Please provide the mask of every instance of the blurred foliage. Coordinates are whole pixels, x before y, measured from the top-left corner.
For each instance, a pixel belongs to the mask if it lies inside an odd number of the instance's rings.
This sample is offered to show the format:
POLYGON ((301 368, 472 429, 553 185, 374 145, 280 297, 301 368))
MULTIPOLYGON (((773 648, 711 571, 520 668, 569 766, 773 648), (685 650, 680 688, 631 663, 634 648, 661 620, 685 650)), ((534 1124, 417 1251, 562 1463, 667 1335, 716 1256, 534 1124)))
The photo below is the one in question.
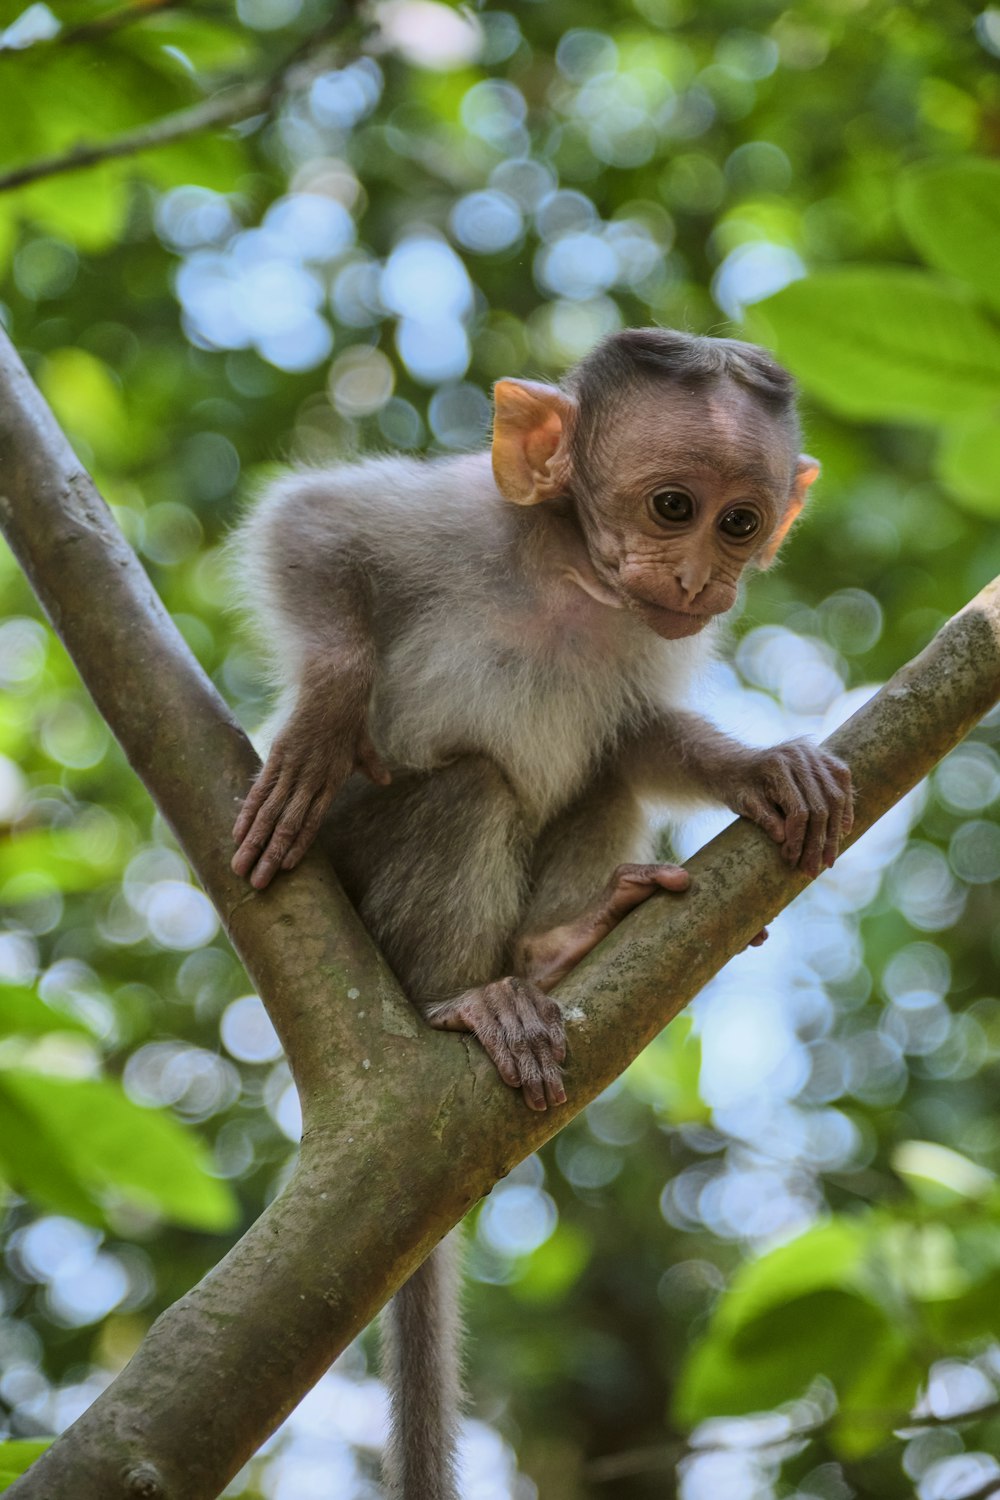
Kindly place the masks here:
MULTIPOLYGON (((648 322, 751 335, 775 346, 803 383, 808 444, 825 465, 820 495, 777 569, 752 583, 717 704, 763 738, 827 730, 1000 568, 1000 307, 1000 11, 950 0, 737 0, 530 4, 465 11, 424 0, 388 0, 343 27, 322 0, 236 0, 204 5, 58 0, 0 7, 0 291, 3 319, 200 661, 252 728, 264 717, 259 671, 230 614, 219 549, 238 502, 278 461, 335 459, 375 447, 458 452, 485 434, 490 382, 507 373, 555 375, 611 328, 648 322), (253 83, 261 102, 231 125, 10 188, 3 175, 224 99, 253 83)), ((469 1234, 470 1384, 478 1410, 518 1449, 520 1475, 496 1435, 470 1426, 468 1460, 478 1495, 766 1500, 948 1499, 1000 1490, 1000 1133, 995 1106, 1000 1067, 995 881, 1000 872, 1000 717, 992 716, 923 789, 776 923, 768 947, 742 958, 543 1154, 521 1165, 482 1205, 469 1234)), ((8 554, 0 555, 0 640, 0 1170, 5 1258, 0 1276, 0 1487, 107 1384, 160 1310, 207 1270, 283 1182, 298 1127, 295 1098, 273 1031, 165 829, 103 726, 8 554)), ((371 1495, 380 1397, 361 1343, 338 1368, 230 1493, 371 1495)))

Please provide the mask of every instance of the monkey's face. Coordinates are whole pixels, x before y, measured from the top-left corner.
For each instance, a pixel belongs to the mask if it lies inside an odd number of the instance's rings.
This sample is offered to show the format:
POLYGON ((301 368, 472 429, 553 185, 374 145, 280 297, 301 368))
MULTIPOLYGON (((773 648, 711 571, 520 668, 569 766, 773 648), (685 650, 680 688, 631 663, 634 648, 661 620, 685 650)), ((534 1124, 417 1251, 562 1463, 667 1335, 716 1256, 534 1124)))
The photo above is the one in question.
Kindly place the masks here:
POLYGON ((788 434, 750 395, 733 385, 720 385, 713 393, 651 389, 631 398, 603 439, 589 474, 574 473, 572 487, 594 570, 622 605, 667 640, 693 635, 735 604, 740 576, 749 564, 766 565, 801 506, 805 488, 819 467, 806 471, 791 448, 788 434))

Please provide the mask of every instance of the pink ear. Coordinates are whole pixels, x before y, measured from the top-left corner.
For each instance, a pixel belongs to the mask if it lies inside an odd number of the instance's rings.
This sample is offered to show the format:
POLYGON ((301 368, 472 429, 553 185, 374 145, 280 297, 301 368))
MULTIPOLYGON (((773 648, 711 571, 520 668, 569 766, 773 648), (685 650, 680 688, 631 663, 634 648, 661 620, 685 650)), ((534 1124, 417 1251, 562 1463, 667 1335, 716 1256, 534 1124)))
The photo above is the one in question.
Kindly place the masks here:
POLYGON ((765 547, 758 556, 757 564, 764 569, 772 562, 792 525, 802 510, 809 488, 821 474, 819 461, 805 454, 798 456, 792 490, 784 513, 765 547))
POLYGON ((568 440, 577 404, 559 389, 542 383, 506 379, 498 382, 494 389, 495 412, 492 446, 492 466, 498 489, 505 498, 517 504, 530 505, 555 496, 564 488, 569 476, 568 440))

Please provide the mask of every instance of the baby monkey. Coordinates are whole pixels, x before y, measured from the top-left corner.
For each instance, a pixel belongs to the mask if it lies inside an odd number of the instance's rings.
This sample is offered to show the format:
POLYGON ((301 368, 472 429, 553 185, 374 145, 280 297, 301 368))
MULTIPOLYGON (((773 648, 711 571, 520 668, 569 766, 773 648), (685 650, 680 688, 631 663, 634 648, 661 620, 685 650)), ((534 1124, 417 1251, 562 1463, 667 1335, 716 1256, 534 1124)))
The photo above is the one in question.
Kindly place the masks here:
POLYGON ((391 456, 329 471, 299 471, 277 482, 244 524, 238 545, 253 607, 270 644, 281 686, 280 730, 236 821, 234 870, 260 889, 296 865, 322 828, 338 874, 407 990, 433 1027, 474 1032, 503 1076, 535 1110, 563 1102, 564 1037, 559 1009, 546 992, 634 906, 658 889, 683 890, 688 877, 676 866, 653 863, 642 798, 719 801, 764 827, 789 862, 812 876, 832 863, 851 822, 850 774, 838 760, 804 742, 751 751, 685 707, 720 616, 733 606, 743 568, 770 564, 819 470, 815 460, 800 455, 792 379, 762 351, 746 343, 643 328, 610 336, 571 372, 562 388, 514 379, 497 383, 492 452, 426 461, 391 456))
MULTIPOLYGON (((719 618, 734 605, 743 569, 770 564, 819 471, 816 461, 801 454, 792 378, 762 350, 741 342, 642 328, 612 335, 580 362, 559 387, 507 378, 496 385, 492 451, 425 461, 389 456, 338 469, 295 472, 275 483, 246 521, 237 542, 249 599, 272 652, 281 693, 280 729, 235 824, 233 869, 259 889, 296 864, 321 831, 341 880, 411 998, 433 1027, 473 1032, 508 1083, 537 1111, 565 1102, 563 1018, 548 991, 630 911, 657 890, 683 891, 688 875, 674 865, 655 863, 643 800, 719 802, 761 825, 790 864, 813 876, 832 863, 852 822, 850 773, 839 760, 800 740, 759 751, 728 738, 688 706, 719 618)), ((402 1456, 406 1500, 444 1500, 454 1492, 448 1457, 435 1453, 425 1410, 413 1454, 402 1456)), ((407 1287, 433 1324, 435 1290, 426 1267, 407 1287)))

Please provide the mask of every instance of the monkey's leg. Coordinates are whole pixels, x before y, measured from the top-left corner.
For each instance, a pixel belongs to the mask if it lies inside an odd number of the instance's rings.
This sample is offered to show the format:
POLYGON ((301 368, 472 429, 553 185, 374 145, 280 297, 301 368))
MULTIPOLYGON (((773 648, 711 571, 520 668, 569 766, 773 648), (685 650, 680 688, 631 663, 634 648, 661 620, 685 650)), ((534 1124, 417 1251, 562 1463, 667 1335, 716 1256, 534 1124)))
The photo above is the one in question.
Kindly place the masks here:
MULTIPOLYGON (((503 775, 484 757, 467 757, 428 775, 396 773, 390 786, 378 788, 356 776, 340 791, 323 838, 347 890, 410 995, 420 1002, 453 995, 465 986, 480 986, 503 971, 504 958, 526 898, 531 842, 517 799, 503 775)), ((455 1245, 446 1239, 396 1295, 383 1314, 383 1371, 392 1396, 392 1429, 385 1456, 386 1481, 392 1500, 458 1500, 453 1457, 461 1396, 455 1245)))
POLYGON ((377 788, 361 777, 353 776, 337 797, 322 838, 346 890, 411 999, 421 1009, 502 975, 511 934, 516 930, 526 897, 532 843, 518 799, 506 778, 487 757, 469 755, 432 772, 395 772, 390 785, 377 788))
POLYGON ((334 806, 325 840, 344 883, 408 993, 434 1028, 473 1032, 510 1086, 521 1089, 528 1106, 539 1110, 565 1101, 559 1066, 566 1052, 560 1007, 529 980, 509 974, 509 952, 527 897, 532 838, 515 792, 499 768, 485 756, 465 756, 432 773, 396 775, 389 787, 375 788, 353 777, 334 806))
POLYGON ((650 862, 652 834, 640 803, 629 785, 610 774, 603 777, 547 827, 537 847, 533 871, 533 893, 515 945, 515 970, 544 990, 550 990, 634 908, 659 889, 681 892, 689 885, 688 873, 676 865, 650 862))

